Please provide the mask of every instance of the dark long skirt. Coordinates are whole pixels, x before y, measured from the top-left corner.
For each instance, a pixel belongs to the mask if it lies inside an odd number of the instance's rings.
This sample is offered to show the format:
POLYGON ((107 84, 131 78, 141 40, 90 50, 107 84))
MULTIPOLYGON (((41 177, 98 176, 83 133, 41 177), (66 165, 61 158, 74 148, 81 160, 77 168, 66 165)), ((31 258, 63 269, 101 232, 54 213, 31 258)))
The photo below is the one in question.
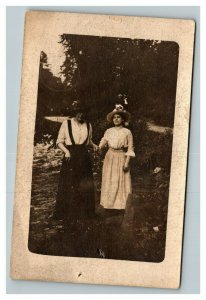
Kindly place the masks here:
POLYGON ((94 185, 92 169, 91 161, 89 156, 88 151, 85 145, 70 145, 72 146, 67 146, 71 154, 71 158, 68 161, 64 156, 60 173, 58 190, 55 208, 54 218, 59 219, 70 221, 79 219, 83 218, 85 219, 93 217, 95 212, 95 200, 94 185))

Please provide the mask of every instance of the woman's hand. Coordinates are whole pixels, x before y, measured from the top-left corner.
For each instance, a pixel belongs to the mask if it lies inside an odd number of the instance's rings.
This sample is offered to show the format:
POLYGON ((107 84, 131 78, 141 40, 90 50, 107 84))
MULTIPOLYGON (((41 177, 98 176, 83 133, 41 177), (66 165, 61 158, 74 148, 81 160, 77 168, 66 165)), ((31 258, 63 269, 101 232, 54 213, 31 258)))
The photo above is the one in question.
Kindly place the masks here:
POLYGON ((126 158, 124 163, 123 170, 124 172, 128 172, 129 170, 129 168, 130 156, 126 155, 126 158))
POLYGON ((123 167, 123 171, 126 172, 130 171, 129 170, 129 164, 125 163, 123 167))
POLYGON ((93 142, 93 151, 96 152, 99 150, 99 147, 95 144, 93 142))
POLYGON ((59 148, 63 151, 65 159, 68 160, 70 160, 71 156, 70 151, 66 148, 64 144, 60 142, 58 145, 59 148))
POLYGON ((70 160, 71 156, 70 152, 69 151, 68 149, 65 153, 65 156, 66 160, 70 160))

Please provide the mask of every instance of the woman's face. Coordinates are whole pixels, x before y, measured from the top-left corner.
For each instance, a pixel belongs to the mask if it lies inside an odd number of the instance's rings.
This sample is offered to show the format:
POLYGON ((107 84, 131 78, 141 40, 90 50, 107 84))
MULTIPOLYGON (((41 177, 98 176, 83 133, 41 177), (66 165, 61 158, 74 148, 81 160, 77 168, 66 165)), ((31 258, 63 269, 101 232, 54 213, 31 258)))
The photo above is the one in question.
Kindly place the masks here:
POLYGON ((117 114, 116 113, 113 117, 113 122, 115 126, 118 126, 122 125, 123 121, 123 119, 121 115, 117 114))
POLYGON ((76 114, 76 118, 78 122, 83 123, 84 123, 85 119, 85 113, 83 112, 79 112, 77 113, 76 114))

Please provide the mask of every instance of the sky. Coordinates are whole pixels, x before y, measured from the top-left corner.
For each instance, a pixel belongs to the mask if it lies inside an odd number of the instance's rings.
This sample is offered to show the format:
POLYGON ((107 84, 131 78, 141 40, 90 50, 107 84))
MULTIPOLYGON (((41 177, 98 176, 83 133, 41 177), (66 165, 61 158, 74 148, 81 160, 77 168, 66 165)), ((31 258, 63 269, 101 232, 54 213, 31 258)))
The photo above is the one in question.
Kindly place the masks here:
POLYGON ((64 78, 62 74, 59 74, 61 70, 60 71, 60 67, 63 63, 65 59, 64 48, 63 48, 62 44, 59 43, 60 39, 59 35, 58 37, 57 35, 56 38, 49 39, 49 41, 45 43, 43 48, 42 51, 43 51, 47 54, 49 67, 54 76, 59 77, 63 80, 63 78, 64 78))

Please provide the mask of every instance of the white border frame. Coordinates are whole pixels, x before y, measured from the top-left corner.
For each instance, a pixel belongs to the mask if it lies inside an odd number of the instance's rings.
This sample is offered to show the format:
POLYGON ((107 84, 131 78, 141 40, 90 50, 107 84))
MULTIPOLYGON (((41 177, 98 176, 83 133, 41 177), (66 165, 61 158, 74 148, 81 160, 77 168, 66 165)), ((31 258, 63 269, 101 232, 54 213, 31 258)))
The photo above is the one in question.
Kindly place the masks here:
POLYGON ((194 22, 190 20, 164 19, 130 17, 106 16, 101 15, 57 13, 34 12, 27 13, 25 34, 22 79, 22 88, 19 129, 19 135, 16 184, 12 253, 12 277, 16 279, 30 279, 87 283, 140 286, 178 288, 180 281, 180 273, 184 204, 187 156, 189 115, 193 50, 194 22), (175 119, 170 187, 168 222, 166 244, 166 253, 164 261, 160 263, 135 262, 81 258, 46 256, 30 253, 27 248, 30 200, 33 145, 33 136, 35 119, 38 78, 38 67, 39 54, 45 41, 42 37, 46 32, 48 41, 55 34, 63 32, 78 34, 83 34, 135 38, 145 38, 174 41, 178 43, 180 48, 175 119), (83 275, 80 278, 76 277, 80 270, 83 275), (50 35, 45 31, 46 25, 50 30, 50 35), (25 155, 28 161, 24 160, 25 155))

